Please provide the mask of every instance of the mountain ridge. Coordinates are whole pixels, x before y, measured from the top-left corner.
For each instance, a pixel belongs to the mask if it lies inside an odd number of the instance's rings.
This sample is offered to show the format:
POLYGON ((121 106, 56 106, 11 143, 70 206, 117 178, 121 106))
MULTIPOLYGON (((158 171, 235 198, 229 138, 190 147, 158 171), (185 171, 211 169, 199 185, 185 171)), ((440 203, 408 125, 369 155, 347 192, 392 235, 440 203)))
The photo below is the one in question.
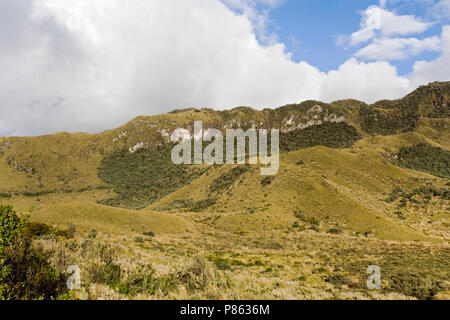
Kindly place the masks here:
POLYGON ((53 266, 65 275, 67 263, 79 265, 83 278, 81 291, 73 294, 79 299, 212 299, 334 299, 426 299, 448 297, 450 257, 450 123, 449 110, 450 82, 422 86, 401 100, 383 100, 371 105, 351 99, 327 103, 307 101, 274 109, 256 110, 246 107, 223 111, 187 109, 156 116, 134 118, 122 126, 98 134, 64 133, 34 137, 0 137, 0 205, 12 205, 17 212, 29 212, 29 224, 37 233, 35 242, 48 248, 53 266), (276 176, 260 176, 261 165, 175 165, 171 160, 170 134, 178 127, 193 130, 193 121, 203 121, 203 128, 231 129, 280 128, 280 167, 276 176), (382 290, 367 290, 367 267, 378 265, 382 271, 382 290))
MULTIPOLYGON (((391 208, 386 204, 379 205, 379 198, 386 197, 397 186, 408 187, 410 179, 436 179, 433 183, 440 188, 445 188, 446 170, 446 154, 450 149, 450 120, 447 116, 450 96, 450 82, 435 83, 419 88, 402 99, 390 101, 383 100, 371 105, 351 99, 325 103, 311 100, 274 109, 255 110, 248 107, 240 107, 230 110, 194 109, 176 110, 164 115, 137 117, 120 127, 97 134, 77 133, 61 133, 36 137, 18 137, 0 138, 0 198, 13 199, 22 197, 37 199, 52 194, 64 194, 92 193, 97 204, 133 209, 173 207, 183 211, 221 211, 236 200, 229 192, 238 181, 245 183, 249 172, 237 178, 221 192, 193 197, 172 199, 173 195, 186 188, 193 194, 198 181, 204 181, 205 187, 215 182, 206 177, 212 175, 219 179, 218 172, 228 169, 205 166, 176 166, 170 162, 170 133, 180 126, 193 132, 193 121, 203 121, 203 128, 231 129, 274 128, 280 129, 282 159, 307 151, 315 154, 313 163, 323 163, 318 167, 307 164, 296 166, 284 161, 279 176, 284 176, 286 171, 295 176, 306 170, 308 174, 306 180, 296 182, 307 189, 316 190, 308 201, 316 202, 323 208, 317 212, 311 204, 307 205, 311 214, 317 215, 331 208, 329 203, 334 203, 334 207, 348 208, 348 212, 364 214, 373 226, 378 223, 370 217, 377 216, 380 210, 384 212, 379 219, 391 219, 391 208), (372 168, 386 171, 376 179, 384 179, 386 187, 375 181, 372 189, 366 189, 355 180, 374 178, 358 171, 357 167, 366 167, 366 160, 372 168), (351 166, 345 163, 352 163, 353 154, 366 155, 367 159, 361 158, 351 166), (347 171, 352 178, 343 181, 337 173, 347 171), (335 187, 336 192, 321 188, 321 184, 335 187), (375 210, 358 207, 361 200, 367 207, 374 206, 375 210), (416 159, 418 154, 426 165, 421 165, 416 159), (341 159, 342 164, 335 163, 333 158, 341 159), (327 200, 318 194, 328 194, 327 200), (358 199, 364 194, 365 200, 358 199), (400 182, 395 179, 398 174, 400 182)), ((296 206, 276 204, 275 197, 292 192, 289 185, 281 185, 274 191, 274 198, 268 203, 282 211, 293 212, 296 206)), ((259 198, 253 192, 272 188, 272 181, 258 183, 258 175, 250 178, 257 187, 254 191, 242 189, 238 192, 251 199, 259 198)), ((248 203, 240 211, 263 211, 259 205, 248 203)), ((350 232, 367 232, 364 227, 349 224, 350 232)), ((335 217, 333 223, 349 225, 348 218, 335 217)), ((382 228, 375 233, 382 236, 382 228)), ((291 216, 284 221, 292 223, 291 216)), ((414 183, 417 189, 422 184, 414 183)), ((395 236, 395 231, 387 237, 395 236)))

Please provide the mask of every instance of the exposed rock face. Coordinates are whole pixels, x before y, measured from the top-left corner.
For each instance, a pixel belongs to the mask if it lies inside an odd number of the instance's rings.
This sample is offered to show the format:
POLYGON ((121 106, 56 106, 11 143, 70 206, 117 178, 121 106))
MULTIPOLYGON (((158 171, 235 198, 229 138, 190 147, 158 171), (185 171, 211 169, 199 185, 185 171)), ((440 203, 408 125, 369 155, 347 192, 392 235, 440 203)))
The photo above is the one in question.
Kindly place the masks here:
POLYGON ((117 142, 118 141, 122 138, 126 137, 127 135, 127 131, 124 131, 120 133, 117 137, 113 139, 113 143, 117 142))
MULTIPOLYGON (((252 129, 278 129, 284 133, 290 132, 296 130, 302 130, 310 127, 327 123, 341 123, 346 121, 345 115, 339 115, 323 108, 319 105, 315 105, 306 112, 295 112, 288 117, 284 118, 278 125, 269 126, 267 122, 254 120, 246 121, 239 119, 233 119, 228 121, 221 125, 216 126, 212 124, 204 123, 202 133, 211 128, 218 129, 224 131, 230 129, 241 129, 245 130, 252 129)), ((174 129, 165 128, 157 130, 158 135, 166 142, 170 141, 173 142, 170 137, 174 129)), ((181 128, 191 133, 188 135, 186 132, 186 136, 181 139, 188 140, 192 138, 197 139, 201 139, 201 136, 194 136, 192 124, 181 128)))
POLYGON ((316 105, 311 108, 304 114, 299 113, 291 115, 289 118, 284 119, 281 129, 282 132, 285 133, 299 129, 302 130, 316 125, 320 125, 327 122, 332 123, 340 123, 345 121, 345 116, 340 116, 334 113, 330 113, 328 110, 324 110, 320 105, 316 105))
POLYGON ((129 148, 129 152, 132 153, 138 152, 137 151, 145 148, 148 147, 148 143, 142 142, 140 142, 133 146, 134 147, 129 148))

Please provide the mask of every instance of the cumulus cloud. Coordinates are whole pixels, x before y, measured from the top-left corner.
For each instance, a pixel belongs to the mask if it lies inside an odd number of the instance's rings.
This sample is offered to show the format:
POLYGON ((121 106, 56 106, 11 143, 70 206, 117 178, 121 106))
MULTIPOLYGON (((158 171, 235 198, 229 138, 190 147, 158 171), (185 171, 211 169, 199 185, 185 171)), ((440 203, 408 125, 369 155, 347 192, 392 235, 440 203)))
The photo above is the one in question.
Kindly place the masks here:
MULTIPOLYGON (((237 12, 220 0, 137 0, 133 1, 109 0, 0 0, 0 135, 31 135, 61 131, 82 131, 95 132, 115 127, 138 115, 149 115, 167 112, 180 107, 211 107, 220 109, 246 105, 258 108, 271 107, 313 99, 329 101, 342 98, 356 98, 369 102, 384 98, 397 98, 411 90, 412 77, 399 77, 394 66, 386 62, 365 63, 352 58, 336 70, 326 73, 305 62, 294 63, 282 42, 260 44, 254 22, 248 15, 237 12)), ((428 78, 428 74, 446 62, 450 53, 446 50, 447 57, 432 64, 420 63, 416 65, 415 85, 428 78)), ((276 5, 276 1, 266 0, 265 5, 276 5)))
POLYGON ((414 38, 383 38, 375 39, 372 43, 356 52, 355 56, 357 57, 374 60, 403 60, 419 54, 425 51, 440 51, 440 39, 438 36, 434 36, 421 40, 414 38))
POLYGON ((371 6, 361 13, 362 14, 361 29, 351 34, 351 45, 357 45, 366 42, 374 37, 378 31, 383 37, 389 37, 399 35, 408 35, 422 33, 428 29, 433 24, 431 23, 421 21, 412 15, 398 15, 382 7, 375 6, 371 6))
POLYGON ((268 27, 273 23, 269 18, 270 10, 275 8, 282 4, 286 0, 220 0, 225 4, 231 9, 240 13, 246 16, 252 23, 254 31, 259 41, 266 45, 276 43, 278 39, 275 33, 268 32, 268 27))
POLYGON ((412 76, 412 85, 415 86, 434 81, 448 81, 450 78, 450 25, 443 27, 442 36, 442 54, 437 60, 429 62, 425 61, 417 61, 414 65, 412 76))
POLYGON ((323 100, 328 101, 351 98, 369 102, 374 102, 381 99, 392 99, 400 97, 410 90, 410 83, 409 78, 398 76, 396 68, 387 62, 380 62, 364 63, 359 61, 354 57, 340 66, 337 70, 333 70, 328 73, 324 80, 322 91, 322 96, 323 100))
POLYGON ((440 0, 432 7, 431 12, 434 17, 438 19, 446 20, 450 20, 450 0, 440 0))

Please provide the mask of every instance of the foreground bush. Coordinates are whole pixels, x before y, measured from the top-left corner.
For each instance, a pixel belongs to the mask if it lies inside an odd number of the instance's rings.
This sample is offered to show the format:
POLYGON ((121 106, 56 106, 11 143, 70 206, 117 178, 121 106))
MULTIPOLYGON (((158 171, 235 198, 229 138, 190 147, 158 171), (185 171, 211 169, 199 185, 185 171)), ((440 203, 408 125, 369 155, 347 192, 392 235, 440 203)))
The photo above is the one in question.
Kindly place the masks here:
POLYGON ((56 299, 59 295, 63 294, 67 291, 64 276, 52 267, 49 262, 49 254, 44 251, 42 247, 35 245, 30 237, 25 232, 26 221, 17 215, 10 206, 0 206, 0 234, 1 238, 0 245, 0 300, 6 300, 56 299))

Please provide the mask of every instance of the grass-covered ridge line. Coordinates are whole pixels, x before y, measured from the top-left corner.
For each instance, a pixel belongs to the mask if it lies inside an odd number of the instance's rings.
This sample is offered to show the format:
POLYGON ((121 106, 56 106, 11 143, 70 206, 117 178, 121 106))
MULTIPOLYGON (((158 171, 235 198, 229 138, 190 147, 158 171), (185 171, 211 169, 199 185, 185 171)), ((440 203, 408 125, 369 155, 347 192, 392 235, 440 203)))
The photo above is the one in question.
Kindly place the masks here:
POLYGON ((420 116, 417 110, 405 108, 404 107, 397 109, 391 109, 371 106, 369 107, 362 107, 359 113, 362 129, 370 134, 377 135, 375 134, 389 135, 413 131, 416 127, 420 116))
POLYGON ((381 100, 370 106, 361 106, 359 114, 362 129, 368 133, 387 135, 406 132, 410 132, 416 129, 420 118, 446 118, 450 116, 450 110, 449 106, 450 96, 450 82, 435 82, 426 86, 422 86, 401 99, 393 100, 381 100))
MULTIPOLYGON (((202 175, 209 168, 189 165, 174 165, 171 159, 172 144, 163 144, 142 149, 134 153, 130 153, 126 148, 114 151, 102 159, 97 172, 98 177, 104 182, 113 187, 116 197, 101 201, 102 204, 118 207, 134 209, 141 209, 159 200, 169 194, 190 183, 202 175)), ((344 148, 352 146, 361 136, 354 127, 344 123, 327 123, 300 130, 300 129, 280 134, 280 152, 288 152, 294 150, 303 149, 319 145, 335 148, 344 148)), ((196 202, 181 207, 196 211, 205 209, 205 206, 214 204, 212 195, 225 191, 250 169, 249 164, 232 168, 214 180, 209 187, 209 198, 200 203, 196 202)), ((203 142, 203 148, 207 146, 209 142, 203 142)), ((226 153, 224 149, 224 162, 226 153)))
POLYGON ((171 160, 171 145, 161 145, 163 146, 152 147, 132 153, 125 149, 115 151, 102 159, 101 163, 98 169, 98 177, 103 181, 113 186, 118 197, 108 199, 101 202, 108 205, 136 209, 140 209, 160 199, 166 195, 193 181, 204 173, 206 169, 197 166, 175 165, 171 160))
POLYGON ((405 147, 400 149, 396 163, 400 166, 410 169, 426 172, 439 177, 450 179, 450 151, 428 145, 422 143, 411 147, 405 147))

